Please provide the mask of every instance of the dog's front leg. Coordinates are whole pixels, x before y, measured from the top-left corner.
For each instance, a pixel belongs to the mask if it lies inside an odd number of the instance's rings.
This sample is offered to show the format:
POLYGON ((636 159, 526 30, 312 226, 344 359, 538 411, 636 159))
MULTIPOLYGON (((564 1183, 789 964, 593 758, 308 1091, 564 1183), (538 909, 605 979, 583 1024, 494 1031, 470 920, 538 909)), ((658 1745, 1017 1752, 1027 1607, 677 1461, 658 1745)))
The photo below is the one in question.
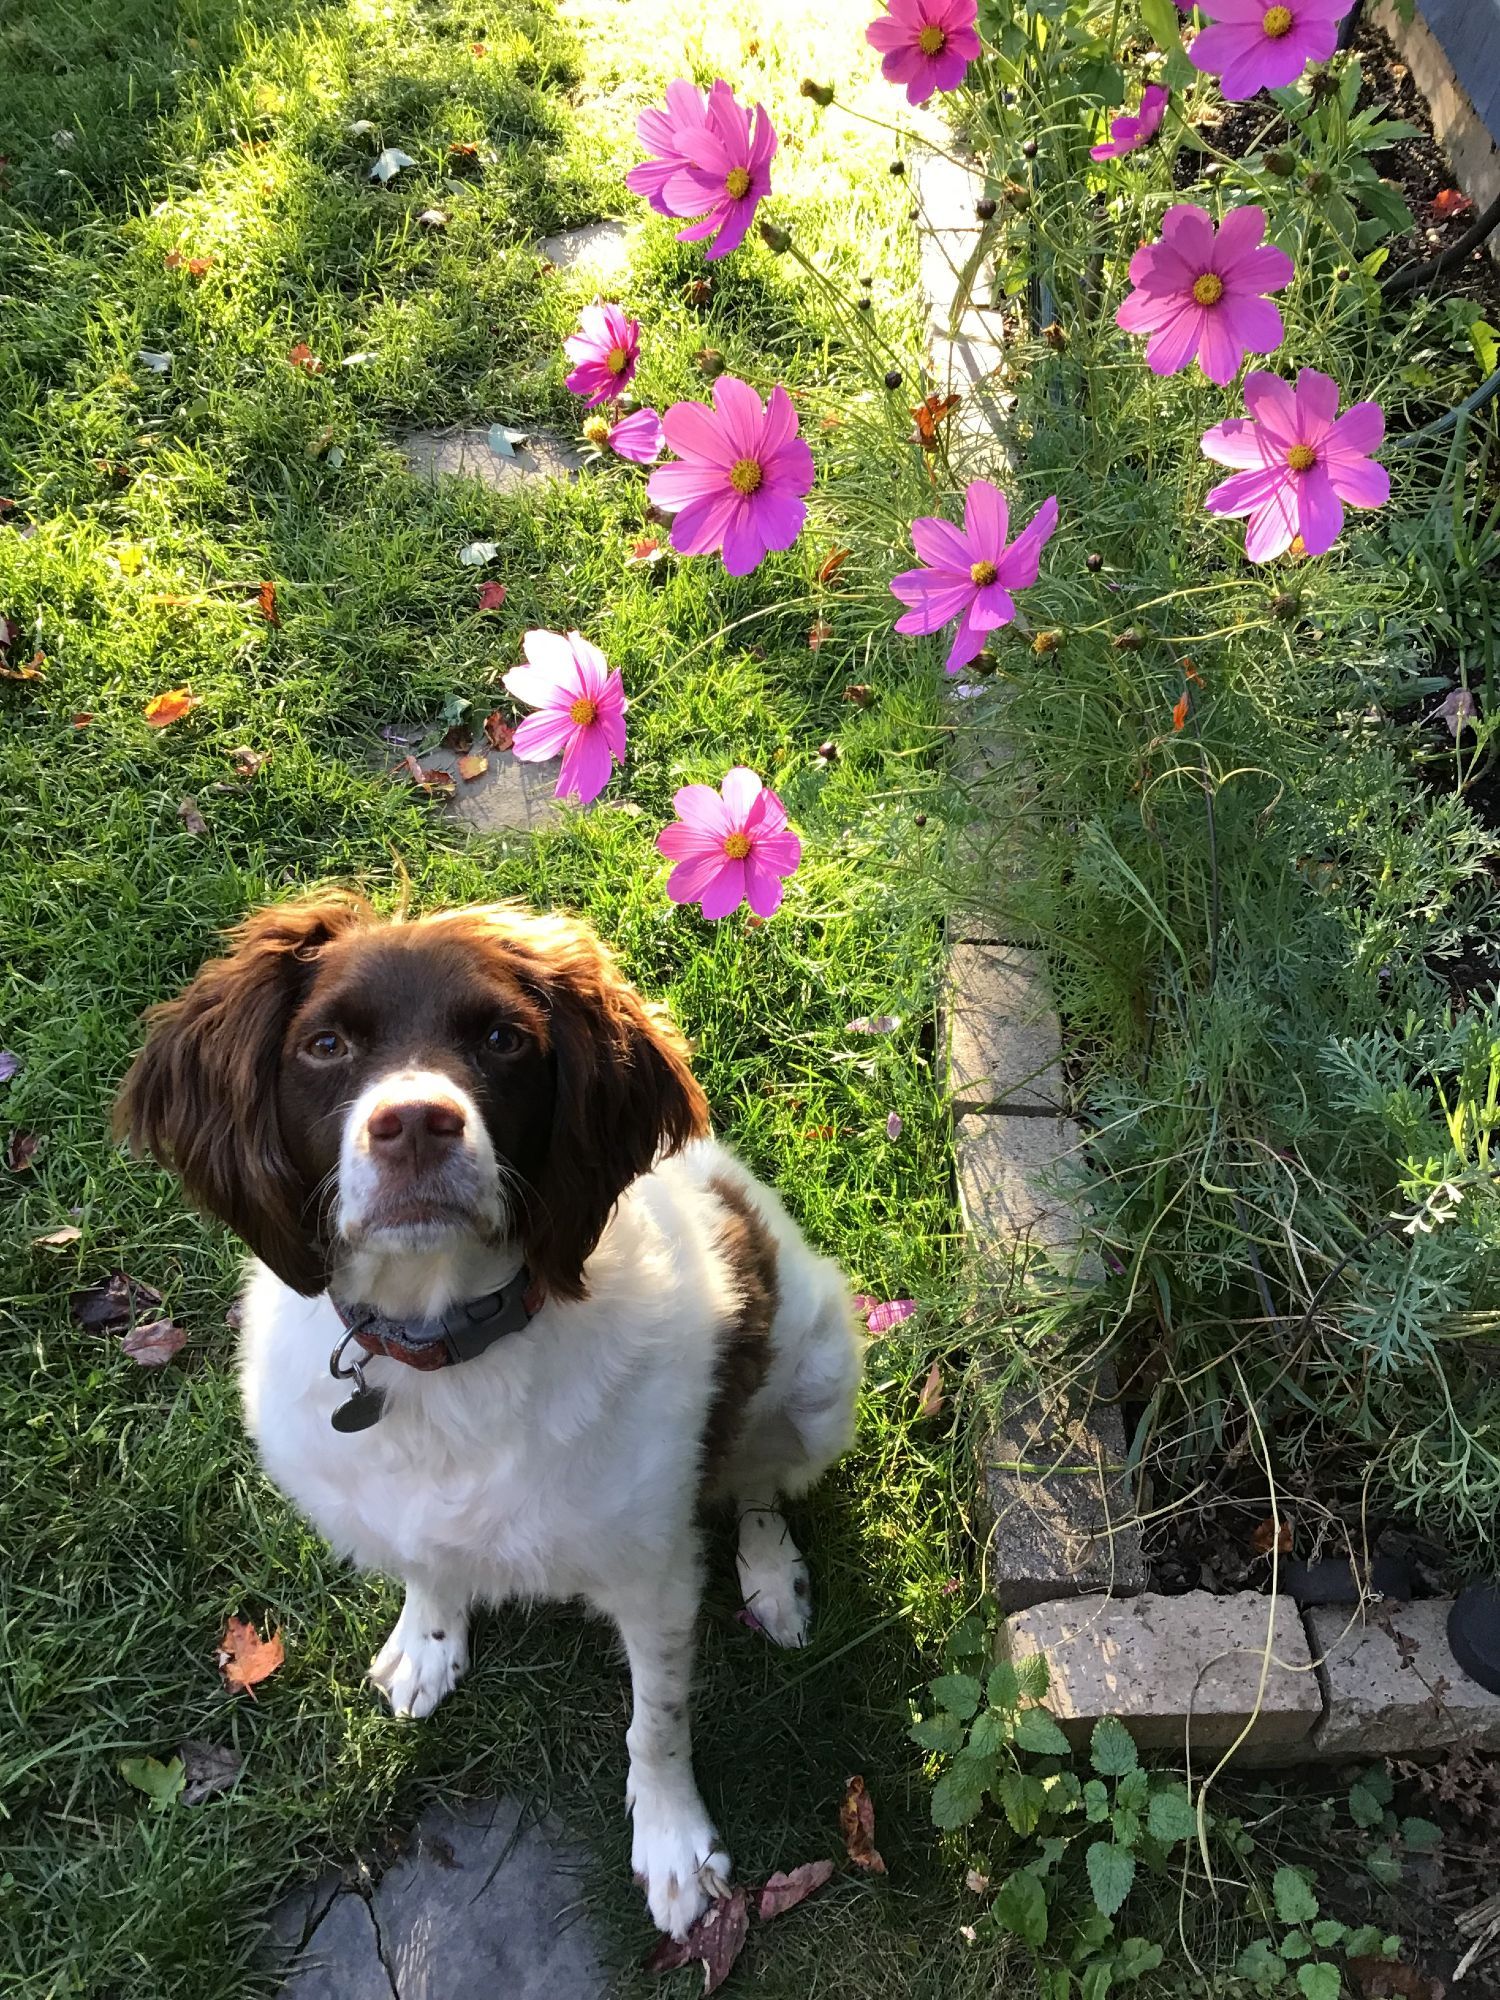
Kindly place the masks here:
POLYGON ((626 1649, 632 1678, 633 1710, 627 1737, 629 1760, 627 1807, 633 1817, 633 1870, 644 1887, 652 1917, 660 1929, 681 1938, 727 1884, 732 1866, 694 1783, 688 1706, 700 1585, 698 1550, 690 1548, 660 1574, 636 1579, 628 1597, 619 1592, 601 1605, 617 1623, 626 1649))
POLYGON ((468 1665, 468 1604, 465 1596, 437 1578, 407 1578, 403 1610, 386 1644, 370 1665, 370 1678, 385 1695, 395 1716, 426 1717, 460 1680, 468 1665))

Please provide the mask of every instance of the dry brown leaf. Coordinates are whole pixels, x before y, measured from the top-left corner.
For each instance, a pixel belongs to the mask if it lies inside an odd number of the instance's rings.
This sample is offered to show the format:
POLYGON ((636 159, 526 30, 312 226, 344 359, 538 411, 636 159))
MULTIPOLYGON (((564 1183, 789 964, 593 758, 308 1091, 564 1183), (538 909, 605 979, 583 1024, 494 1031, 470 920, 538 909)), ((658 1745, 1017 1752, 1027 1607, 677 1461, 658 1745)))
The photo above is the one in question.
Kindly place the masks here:
POLYGON ((156 1289, 133 1279, 122 1270, 115 1270, 102 1284, 73 1292, 70 1296, 70 1310, 77 1323, 86 1330, 100 1331, 131 1322, 137 1315, 160 1307, 163 1297, 156 1289))
POLYGON ((484 736, 491 748, 497 751, 509 751, 514 745, 515 729, 497 709, 486 716, 483 726, 484 736))
POLYGON ((314 354, 306 341, 298 341, 288 352, 287 359, 290 364, 308 374, 314 374, 322 371, 324 362, 314 354))
POLYGON ((277 585, 272 581, 265 581, 260 584, 257 596, 257 608, 267 623, 279 627, 281 623, 277 608, 277 585))
POLYGON ((874 1813, 873 1802, 862 1776, 856 1775, 846 1780, 846 1794, 840 1808, 839 1822, 849 1860, 857 1867, 869 1873, 883 1875, 887 1872, 885 1863, 874 1844, 874 1813))
POLYGON ((472 728, 464 723, 453 723, 441 740, 441 747, 456 752, 468 752, 472 742, 472 728))
POLYGON ((820 618, 814 621, 809 630, 807 643, 810 650, 819 650, 834 634, 834 627, 829 621, 820 618))
POLYGON ((42 678, 46 657, 42 651, 37 650, 29 661, 23 663, 16 667, 0 664, 0 678, 18 682, 32 681, 42 678))
POLYGON ((1351 1957, 1347 1963, 1347 1970, 1358 1983, 1362 2000, 1444 2000, 1446 1988, 1443 1979, 1422 1974, 1413 1967, 1374 1954, 1351 1957))
POLYGON ((74 1225, 66 1225, 52 1232, 32 1238, 32 1246, 53 1249, 67 1247, 82 1239, 82 1230, 74 1225))
POLYGON ((397 768, 404 770, 414 786, 432 793, 443 792, 452 793, 456 788, 456 782, 452 773, 437 767, 424 769, 415 756, 408 753, 397 768))
POLYGON ((197 279, 201 279, 213 265, 214 260, 212 255, 194 256, 188 260, 186 267, 190 277, 197 279))
POLYGON ((243 1767, 244 1757, 233 1750, 199 1739, 188 1739, 179 1744, 177 1753, 182 1762, 184 1782, 178 1801, 185 1806, 195 1806, 233 1785, 243 1767))
POLYGON ((6 1153, 6 1162, 11 1171, 19 1173, 30 1169, 42 1142, 40 1134, 13 1129, 9 1136, 6 1153))
POLYGON ((164 728, 183 718, 199 704, 200 698, 194 695, 185 687, 168 690, 152 698, 144 705, 143 714, 148 726, 155 729, 164 728))
POLYGON ((266 763, 269 753, 261 753, 248 746, 241 746, 234 749, 230 754, 231 761, 236 774, 243 778, 253 778, 266 763))
POLYGON ((196 836, 206 835, 209 829, 206 821, 203 817, 194 798, 190 794, 181 800, 176 813, 188 834, 196 836))
POLYGON ((958 394, 941 395, 929 395, 920 405, 911 408, 911 414, 916 421, 919 438, 924 449, 935 449, 937 442, 937 425, 950 416, 962 399, 958 394))
POLYGON ((219 1645, 218 1663, 226 1684, 233 1689, 244 1688, 254 1699, 253 1688, 275 1672, 284 1662, 284 1648, 279 1627, 268 1639, 262 1640, 253 1622, 231 1616, 219 1645))
POLYGON ((849 558, 851 551, 847 548, 835 548, 825 559, 817 571, 817 580, 822 583, 827 583, 833 579, 849 558))
POLYGON ((92 712, 76 712, 71 717, 71 725, 74 730, 81 730, 89 726, 94 718, 92 712))
POLYGON ((822 1859, 804 1863, 790 1871, 774 1873, 758 1892, 756 1915, 761 1921, 767 1921, 797 1906, 820 1890, 833 1877, 834 1865, 831 1860, 822 1859))
POLYGON ((137 1326, 119 1339, 122 1352, 142 1367, 155 1368, 165 1366, 186 1343, 186 1334, 171 1320, 163 1319, 137 1326))
POLYGON ((488 770, 489 760, 486 755, 475 753, 463 753, 457 757, 457 769, 459 778, 467 783, 475 781, 488 770))
POLYGON ((1280 1555, 1291 1553, 1293 1541, 1293 1519, 1288 1514, 1278 1517, 1269 1517, 1256 1526, 1251 1537, 1252 1547, 1258 1555, 1269 1555, 1274 1545, 1280 1555))
POLYGON ((177 268, 184 263, 183 253, 180 248, 175 248, 164 256, 164 265, 168 270, 177 268))
POLYGON ((728 1977, 743 1948, 749 1929, 748 1897, 744 1888, 735 1888, 730 1894, 715 1900, 681 1940, 664 1936, 646 1961, 646 1969, 657 1974, 699 1961, 704 1968, 704 1996, 716 1992, 728 1977))
POLYGON ((920 1418, 934 1417, 941 1412, 945 1400, 942 1388, 941 1365, 934 1361, 926 1378, 915 1414, 920 1418))

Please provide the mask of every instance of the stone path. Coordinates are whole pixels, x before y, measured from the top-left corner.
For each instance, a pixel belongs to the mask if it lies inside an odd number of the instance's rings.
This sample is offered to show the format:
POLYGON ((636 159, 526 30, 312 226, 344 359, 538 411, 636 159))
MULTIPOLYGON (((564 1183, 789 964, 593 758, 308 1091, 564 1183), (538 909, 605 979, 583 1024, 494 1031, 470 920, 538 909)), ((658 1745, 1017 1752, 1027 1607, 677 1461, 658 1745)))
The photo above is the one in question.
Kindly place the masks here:
POLYGON ((327 1877, 287 1899, 272 1921, 282 1964, 291 1963, 279 2000, 603 2000, 608 1988, 592 1929, 581 1913, 583 1854, 560 1843, 552 1829, 527 1824, 518 1802, 506 1799, 458 1808, 434 1807, 422 1817, 409 1851, 366 1891, 327 1877))

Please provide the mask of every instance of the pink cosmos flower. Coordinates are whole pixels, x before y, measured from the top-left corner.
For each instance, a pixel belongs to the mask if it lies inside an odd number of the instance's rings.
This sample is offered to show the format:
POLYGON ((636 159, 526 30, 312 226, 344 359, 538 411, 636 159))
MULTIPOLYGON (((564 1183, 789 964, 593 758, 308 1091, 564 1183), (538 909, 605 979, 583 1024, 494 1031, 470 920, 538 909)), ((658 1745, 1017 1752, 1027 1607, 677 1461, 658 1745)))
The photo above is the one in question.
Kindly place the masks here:
POLYGON ((1353 0, 1290 0, 1290 4, 1266 6, 1263 0, 1202 0, 1210 24, 1195 37, 1189 50, 1190 61, 1202 72, 1219 75, 1224 97, 1236 100, 1252 97, 1261 89, 1283 87, 1295 82, 1309 62, 1325 62, 1336 52, 1338 24, 1353 0))
POLYGON ((969 64, 979 57, 981 45, 976 30, 977 0, 889 0, 888 11, 866 26, 866 41, 883 55, 882 73, 888 81, 905 86, 910 105, 923 105, 937 91, 953 91, 963 82, 969 64))
POLYGON ((763 785, 757 774, 743 766, 729 770, 718 793, 706 785, 691 785, 678 790, 673 800, 678 819, 660 832, 655 843, 662 854, 677 863, 668 880, 668 895, 674 903, 699 902, 705 918, 716 919, 735 911, 747 897, 753 911, 762 918, 772 915, 783 898, 783 879, 795 872, 801 857, 801 840, 788 829, 786 812, 778 796, 763 785))
POLYGON ((1008 507, 1004 494, 986 480, 974 480, 966 490, 964 531, 939 518, 920 518, 912 522, 913 541, 923 566, 892 578, 891 591, 911 608, 896 621, 895 631, 908 634, 929 634, 957 620, 957 629, 945 667, 956 674, 982 651, 987 633, 1010 622, 1016 611, 1009 592, 1035 583, 1041 552, 1058 521, 1057 498, 1048 497, 1026 528, 1007 547, 1008 507))
POLYGON ((1147 363, 1158 376, 1179 372, 1196 356, 1203 373, 1217 385, 1228 384, 1237 372, 1247 351, 1267 354, 1280 345, 1284 332, 1281 314, 1262 294, 1283 289, 1295 273, 1290 256, 1264 241, 1265 213, 1258 205, 1229 210, 1216 234, 1208 213, 1190 203, 1167 209, 1159 242, 1140 246, 1128 267, 1134 291, 1120 305, 1115 320, 1128 332, 1148 332, 1147 363))
POLYGON ((684 79, 668 86, 666 110, 644 113, 637 125, 638 135, 656 154, 627 174, 627 185, 663 214, 698 219, 677 234, 680 242, 716 238, 706 252, 710 261, 724 256, 743 240, 758 204, 770 191, 769 164, 777 149, 777 136, 763 104, 751 112, 737 103, 729 83, 717 78, 704 101, 684 79))
POLYGON ((603 653, 575 631, 564 635, 532 629, 524 634, 523 647, 527 663, 506 673, 502 684, 516 699, 538 712, 525 718, 514 734, 513 754, 524 761, 541 761, 562 755, 563 763, 554 795, 560 798, 576 795, 581 805, 588 805, 606 786, 615 760, 623 761, 626 744, 624 716, 627 707, 619 670, 611 671, 603 653))
POLYGON ((650 501, 674 514, 672 545, 682 555, 696 555, 721 550, 725 569, 736 577, 753 571, 769 551, 788 549, 795 541, 807 516, 803 498, 814 483, 812 452, 798 434, 798 418, 786 390, 777 384, 764 407, 754 390, 739 378, 723 375, 713 385, 714 407, 687 400, 667 409, 663 421, 666 440, 679 459, 653 471, 647 488, 650 501))
POLYGON ((605 443, 619 456, 639 464, 653 464, 665 447, 665 433, 657 411, 647 408, 635 412, 615 422, 608 430, 605 443))
POLYGON ((564 340, 565 353, 576 365, 565 379, 568 390, 587 399, 590 408, 619 395, 634 377, 639 358, 640 334, 639 322, 626 316, 618 304, 600 301, 582 310, 580 331, 564 340))
POLYGON ((1137 114, 1126 114, 1110 119, 1110 140, 1090 147, 1090 157, 1097 161, 1120 157, 1144 146, 1155 135, 1161 124, 1170 93, 1164 86, 1152 84, 1144 88, 1137 114))
POLYGON ((1329 376, 1303 368, 1294 387, 1269 372, 1255 371, 1246 378, 1244 395, 1252 420, 1229 420, 1208 430, 1201 439, 1205 455, 1238 471, 1209 492, 1205 505, 1214 515, 1250 516, 1245 553, 1252 562, 1267 562, 1300 541, 1302 553, 1319 556, 1331 547, 1342 530, 1344 505, 1373 510, 1389 500, 1389 475, 1372 457, 1384 434, 1383 410, 1373 401, 1358 402, 1338 416, 1339 387, 1329 376))

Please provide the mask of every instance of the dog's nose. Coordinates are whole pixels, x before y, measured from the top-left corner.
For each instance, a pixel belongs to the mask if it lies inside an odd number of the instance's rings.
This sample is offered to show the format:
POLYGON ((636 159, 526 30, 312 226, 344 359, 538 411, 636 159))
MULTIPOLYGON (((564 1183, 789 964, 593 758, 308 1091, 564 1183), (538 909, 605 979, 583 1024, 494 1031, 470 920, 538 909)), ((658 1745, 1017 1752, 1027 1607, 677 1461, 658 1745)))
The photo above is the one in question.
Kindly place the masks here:
POLYGON ((465 1112, 456 1103, 432 1098, 414 1101, 382 1104, 369 1115, 366 1128, 373 1156, 384 1164, 420 1168, 440 1161, 465 1132, 465 1112))

